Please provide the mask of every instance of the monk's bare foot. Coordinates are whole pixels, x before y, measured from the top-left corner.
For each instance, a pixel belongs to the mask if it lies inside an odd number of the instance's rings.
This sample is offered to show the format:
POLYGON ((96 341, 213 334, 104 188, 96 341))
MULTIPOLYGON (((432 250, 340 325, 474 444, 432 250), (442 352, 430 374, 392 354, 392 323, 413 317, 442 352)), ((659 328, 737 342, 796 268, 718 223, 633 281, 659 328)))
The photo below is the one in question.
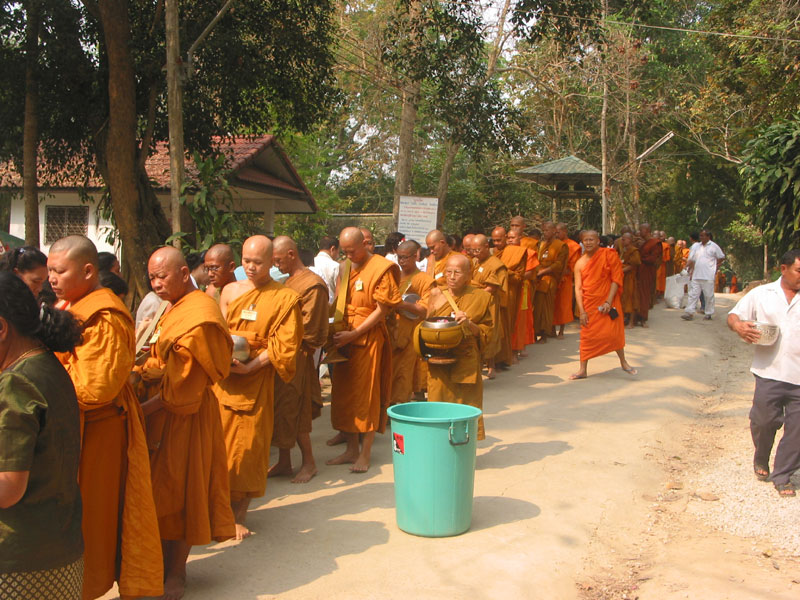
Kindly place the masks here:
POLYGON ((325 442, 329 446, 335 446, 346 442, 346 436, 341 432, 336 432, 338 433, 325 442))
POLYGON ((164 584, 164 594, 162 597, 163 600, 179 600, 184 596, 185 590, 185 577, 171 575, 166 577, 164 584))
POLYGON ((327 465, 333 465, 350 464, 355 463, 359 456, 358 452, 352 452, 346 451, 339 456, 334 458, 327 461, 326 462, 327 465))
POLYGON ((587 374, 588 373, 579 371, 573 374, 568 378, 571 380, 576 380, 583 379, 587 378, 587 374))
POLYGON ((546 343, 547 341, 547 337, 543 335, 536 340, 536 343, 546 343))
POLYGON ((630 375, 635 375, 639 372, 634 368, 629 365, 628 365, 620 367, 624 370, 624 371, 630 375))
POLYGON ((563 332, 559 332, 556 337, 556 339, 564 339, 564 334, 563 332))
POLYGON ((316 465, 312 464, 310 465, 303 465, 296 475, 291 481, 293 483, 308 483, 317 473, 316 465))
POLYGON ((519 356, 523 358, 526 358, 530 355, 525 351, 520 351, 519 354, 519 356))
POLYGON ((648 322, 644 321, 640 323, 643 328, 649 328, 648 322))
POLYGON ((289 476, 294 475, 291 463, 287 463, 279 461, 269 469, 268 473, 268 477, 289 476))
POLYGON ((237 523, 236 522, 235 527, 236 534, 235 537, 236 540, 242 540, 253 535, 253 532, 243 524, 237 523))
POLYGON ((493 368, 489 368, 487 371, 487 378, 491 380, 495 379, 496 377, 495 369, 493 368))
POLYGON ((364 473, 368 470, 370 465, 368 460, 365 459, 360 455, 351 467, 350 466, 350 471, 354 473, 364 473))

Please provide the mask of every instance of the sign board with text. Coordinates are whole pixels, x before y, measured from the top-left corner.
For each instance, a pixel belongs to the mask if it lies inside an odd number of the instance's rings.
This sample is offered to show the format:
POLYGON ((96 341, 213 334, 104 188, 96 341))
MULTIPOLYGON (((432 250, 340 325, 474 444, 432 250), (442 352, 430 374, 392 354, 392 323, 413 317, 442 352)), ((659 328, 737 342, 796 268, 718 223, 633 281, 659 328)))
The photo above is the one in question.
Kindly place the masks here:
POLYGON ((427 234, 432 230, 436 229, 437 223, 438 198, 434 197, 400 196, 400 201, 397 230, 405 235, 406 239, 414 240, 424 246, 427 234))

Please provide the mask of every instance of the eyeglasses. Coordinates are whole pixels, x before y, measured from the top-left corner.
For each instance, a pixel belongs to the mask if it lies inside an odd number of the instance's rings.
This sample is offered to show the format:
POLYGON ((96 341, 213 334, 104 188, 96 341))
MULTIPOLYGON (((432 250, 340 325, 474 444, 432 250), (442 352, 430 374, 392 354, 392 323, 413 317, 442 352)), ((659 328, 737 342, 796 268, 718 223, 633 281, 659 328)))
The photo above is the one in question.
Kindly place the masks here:
POLYGON ((216 265, 212 265, 208 266, 204 265, 204 271, 207 273, 214 273, 220 270, 221 268, 220 266, 216 265))

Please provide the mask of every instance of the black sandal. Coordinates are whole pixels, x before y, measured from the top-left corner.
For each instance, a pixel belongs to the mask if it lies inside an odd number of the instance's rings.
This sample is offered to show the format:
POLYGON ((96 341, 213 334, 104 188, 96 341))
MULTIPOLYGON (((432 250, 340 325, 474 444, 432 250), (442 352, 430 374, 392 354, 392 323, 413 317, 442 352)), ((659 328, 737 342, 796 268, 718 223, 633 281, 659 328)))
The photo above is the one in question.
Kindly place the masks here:
POLYGON ((782 484, 775 483, 774 485, 780 496, 786 498, 791 497, 795 497, 796 495, 795 487, 793 483, 789 482, 788 483, 782 484))
POLYGON ((761 465, 754 465, 754 471, 756 478, 760 481, 768 481, 770 474, 769 468, 761 465))

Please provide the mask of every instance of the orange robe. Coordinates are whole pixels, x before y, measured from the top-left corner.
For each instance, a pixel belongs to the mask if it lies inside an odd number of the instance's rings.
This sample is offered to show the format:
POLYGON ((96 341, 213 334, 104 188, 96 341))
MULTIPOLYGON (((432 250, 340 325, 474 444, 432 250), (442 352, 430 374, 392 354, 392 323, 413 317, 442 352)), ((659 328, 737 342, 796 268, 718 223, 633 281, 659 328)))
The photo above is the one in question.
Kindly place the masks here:
POLYGON ((637 285, 637 274, 639 266, 641 262, 639 251, 631 244, 627 249, 622 251, 621 262, 624 266, 632 266, 631 270, 624 273, 622 293, 622 309, 625 314, 629 314, 637 312, 639 307, 639 299, 637 285))
POLYGON ((737 278, 734 274, 731 279, 730 288, 730 292, 733 293, 738 293, 739 289, 738 288, 738 280, 737 278))
MULTIPOLYGON (((391 381, 392 377, 391 346, 384 320, 342 348, 349 360, 330 365, 332 372, 331 420, 333 428, 339 431, 353 433, 378 431, 383 434, 387 420, 386 409, 391 399, 391 381)), ((371 255, 358 269, 353 264, 348 282, 339 281, 338 293, 342 293, 347 285, 347 300, 344 321, 347 330, 353 330, 374 311, 379 303, 391 308, 401 301, 398 285, 399 278, 399 266, 379 255, 371 255)))
POLYGON ((654 238, 650 238, 642 246, 639 250, 641 262, 637 272, 637 283, 639 295, 639 303, 638 314, 643 321, 647 321, 650 308, 653 306, 653 302, 657 270, 663 256, 660 242, 654 238))
POLYGON ((684 270, 689 256, 690 249, 686 248, 676 248, 674 260, 675 268, 674 272, 677 274, 684 270))
POLYGON ((212 384, 228 376, 231 361, 232 341, 226 324, 215 301, 200 290, 195 290, 180 298, 160 320, 150 346, 151 355, 141 369, 144 381, 158 381, 163 407, 147 416, 147 434, 151 455, 153 490, 162 540, 183 540, 190 545, 206 545, 212 540, 222 541, 235 536, 234 516, 231 509, 228 471, 218 402, 211 389, 212 384))
POLYGON ((534 237, 522 236, 520 239, 520 246, 524 248, 538 252, 540 240, 534 237))
POLYGON ((556 293, 553 320, 553 325, 564 325, 570 323, 574 320, 573 297, 574 299, 574 282, 573 271, 575 264, 580 257, 582 250, 580 244, 568 238, 564 243, 567 245, 567 258, 565 268, 563 269, 556 293))
POLYGON ((100 288, 88 294, 68 309, 84 324, 82 343, 71 352, 57 355, 69 374, 75 387, 80 409, 82 439, 79 478, 83 507, 84 566, 83 599, 102 597, 118 580, 121 594, 133 596, 157 596, 163 594, 163 564, 142 412, 129 380, 135 357, 135 338, 132 317, 119 298, 107 288, 100 288))
POLYGON ((503 351, 508 353, 497 359, 511 361, 513 350, 518 349, 513 346, 512 339, 516 329, 519 312, 520 298, 524 282, 524 275, 527 269, 527 250, 520 246, 507 245, 503 250, 495 252, 494 256, 498 258, 506 265, 508 276, 508 286, 506 320, 504 324, 506 335, 506 345, 503 351))
POLYGON ((444 271, 448 260, 453 256, 457 256, 460 254, 453 251, 451 251, 441 260, 436 261, 432 254, 428 256, 427 269, 427 274, 434 279, 436 285, 443 289, 447 287, 446 279, 444 275, 444 271))
POLYGON ((657 274, 656 291, 662 293, 662 296, 666 288, 667 266, 666 268, 667 263, 670 259, 670 249, 669 244, 665 242, 661 242, 662 257, 662 261, 658 269, 657 274))
POLYGON ((213 391, 219 402, 223 435, 226 448, 231 500, 235 502, 243 499, 263 496, 265 492, 270 450, 274 421, 274 385, 275 373, 286 382, 295 376, 295 359, 302 340, 303 331, 299 294, 270 279, 265 285, 247 291, 228 303, 226 321, 231 334, 244 337, 249 341, 251 359, 266 351, 269 358, 269 365, 248 374, 231 373, 214 385, 213 391))
POLYGON ((580 329, 580 360, 584 361, 614 351, 624 348, 625 342, 624 324, 622 315, 621 291, 623 284, 622 264, 616 252, 609 248, 598 248, 595 253, 581 269, 581 287, 584 309, 588 315, 588 324, 580 329), (612 283, 617 283, 618 289, 611 304, 619 313, 618 318, 613 319, 607 314, 600 313, 597 308, 607 300, 612 283))
POLYGON ((316 350, 324 344, 328 334, 329 294, 326 282, 307 268, 295 273, 283 283, 286 287, 296 292, 300 297, 303 337, 297 354, 295 375, 291 380, 286 382, 280 377, 274 378, 274 425, 272 435, 272 445, 282 449, 290 449, 294 447, 299 433, 310 433, 312 429, 312 419, 319 416, 322 404, 320 381, 314 358, 316 350))
POLYGON ((555 296, 562 270, 568 256, 567 246, 561 240, 554 238, 550 242, 544 241, 540 242, 538 257, 541 269, 552 266, 552 272, 539 278, 535 284, 534 305, 534 326, 536 333, 550 334, 553 327, 553 320, 555 305, 555 296))
MULTIPOLYGON (((460 403, 483 409, 483 381, 481 373, 483 348, 490 342, 493 326, 491 305, 493 301, 491 295, 482 289, 468 285, 457 295, 453 295, 455 302, 480 329, 480 334, 477 338, 468 327, 463 325, 464 341, 452 351, 457 360, 454 364, 446 365, 428 364, 428 401, 460 403)), ((431 312, 431 316, 449 316, 452 312, 451 305, 442 297, 443 302, 431 312)), ((483 416, 479 421, 478 440, 485 439, 483 416)))
MULTIPOLYGON (((408 401, 414 389, 414 376, 420 358, 415 351, 412 336, 416 326, 422 319, 410 319, 396 310, 388 317, 396 322, 392 332, 392 389, 391 404, 403 403, 408 401)), ((418 271, 410 276, 404 276, 400 283, 400 290, 403 294, 410 293, 417 294, 421 299, 417 302, 427 308, 431 290, 434 285, 433 279, 425 273, 418 271)))
POLYGON ((478 288, 483 288, 490 285, 495 286, 496 290, 491 293, 494 301, 492 307, 492 320, 494 325, 490 340, 484 349, 484 359, 491 359, 496 357, 499 361, 511 362, 511 354, 510 337, 507 333, 506 327, 509 321, 508 317, 507 282, 508 278, 506 265, 500 260, 494 256, 490 256, 481 263, 475 262, 473 265, 471 285, 478 288))
MULTIPOLYGON (((512 338, 512 349, 516 351, 520 351, 524 350, 526 345, 535 343, 534 321, 533 310, 533 282, 529 280, 524 280, 521 286, 516 320, 512 338)), ((531 249, 526 249, 526 272, 534 271, 539 265, 536 251, 531 249)))

